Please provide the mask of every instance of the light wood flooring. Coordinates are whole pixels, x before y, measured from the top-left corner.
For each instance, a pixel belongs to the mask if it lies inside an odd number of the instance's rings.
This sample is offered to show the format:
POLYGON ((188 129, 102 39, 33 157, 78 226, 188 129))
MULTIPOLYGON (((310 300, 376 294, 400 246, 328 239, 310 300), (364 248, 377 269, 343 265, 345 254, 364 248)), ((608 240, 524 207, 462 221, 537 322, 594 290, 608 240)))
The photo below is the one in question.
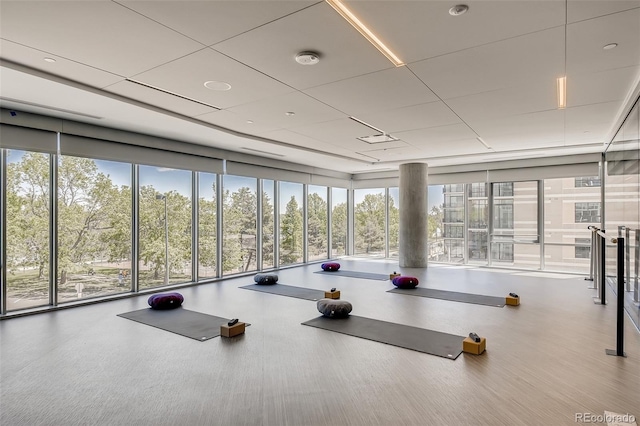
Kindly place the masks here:
POLYGON ((419 277, 420 286, 499 296, 516 291, 521 297, 521 306, 500 308, 388 293, 390 282, 317 275, 318 263, 278 271, 281 284, 323 289, 337 287, 354 307, 352 314, 460 335, 473 331, 487 338, 487 352, 480 356, 463 354, 456 361, 301 325, 318 314, 315 302, 237 288, 254 282, 251 276, 181 289, 185 299, 183 308, 252 323, 245 335, 231 339, 215 338, 204 343, 121 318, 116 314, 147 307, 145 296, 0 321, 0 426, 29 425, 229 425, 301 426, 310 425, 389 425, 575 425, 575 413, 603 414, 604 410, 640 416, 640 335, 625 315, 625 358, 607 356, 604 349, 615 348, 615 298, 609 293, 609 305, 603 306, 592 303, 594 293, 582 276, 522 272, 436 265, 423 269, 401 269, 392 261, 341 259, 342 268, 387 274, 394 270, 419 277))

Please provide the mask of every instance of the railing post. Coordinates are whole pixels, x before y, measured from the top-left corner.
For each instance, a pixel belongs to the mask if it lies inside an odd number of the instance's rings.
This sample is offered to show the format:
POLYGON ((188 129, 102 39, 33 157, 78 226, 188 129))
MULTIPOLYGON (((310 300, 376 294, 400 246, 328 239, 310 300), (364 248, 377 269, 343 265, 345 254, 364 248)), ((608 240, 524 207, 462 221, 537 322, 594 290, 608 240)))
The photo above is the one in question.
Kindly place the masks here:
POLYGON ((624 249, 625 251, 624 238, 619 237, 616 242, 615 238, 613 242, 617 243, 617 296, 616 317, 617 321, 616 334, 616 349, 607 349, 606 351, 607 355, 620 356, 625 357, 624 348, 624 290, 625 256, 624 249))
POLYGON ((591 236, 590 259, 590 266, 589 277, 585 278, 586 280, 594 282, 594 285, 588 288, 593 289, 597 288, 597 285, 594 279, 594 274, 596 262, 596 234, 590 225, 588 228, 591 232, 591 236))
POLYGON ((631 277, 630 268, 631 264, 630 259, 630 229, 627 227, 625 227, 625 238, 624 236, 625 244, 625 275, 625 289, 627 292, 631 291, 631 277))
POLYGON ((597 259, 598 283, 598 287, 600 295, 599 298, 594 298, 594 303, 599 304, 606 305, 606 239, 603 235, 606 231, 604 230, 597 231, 599 243, 599 251, 597 259))

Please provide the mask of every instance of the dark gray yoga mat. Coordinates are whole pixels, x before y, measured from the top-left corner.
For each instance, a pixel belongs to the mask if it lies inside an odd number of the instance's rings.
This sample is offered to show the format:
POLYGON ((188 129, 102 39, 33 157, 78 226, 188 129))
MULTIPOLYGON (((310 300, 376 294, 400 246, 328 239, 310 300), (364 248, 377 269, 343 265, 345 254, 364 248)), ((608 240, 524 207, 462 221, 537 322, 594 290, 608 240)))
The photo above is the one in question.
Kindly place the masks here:
POLYGON ((381 274, 365 272, 344 270, 332 271, 326 271, 322 270, 320 271, 315 271, 315 273, 331 275, 342 276, 346 277, 367 279, 376 280, 382 280, 384 281, 389 280, 389 274, 381 274))
POLYGON ((223 318, 181 308, 169 310, 163 310, 143 309, 120 314, 118 316, 171 332, 200 341, 205 341, 220 335, 220 326, 227 324, 230 319, 223 318))
POLYGON ((324 291, 320 290, 300 287, 279 284, 261 285, 252 284, 254 285, 241 286, 240 288, 273 294, 309 300, 315 301, 324 298, 324 291))
POLYGON ((351 315, 343 319, 329 318, 321 316, 302 323, 304 325, 310 326, 362 338, 438 356, 454 360, 462 353, 462 342, 465 337, 399 324, 361 317, 351 315))
POLYGON ((387 292, 416 296, 439 299, 451 301, 484 305, 498 307, 504 307, 506 302, 506 298, 502 297, 463 293, 427 288, 416 287, 412 289, 401 289, 395 288, 387 292))

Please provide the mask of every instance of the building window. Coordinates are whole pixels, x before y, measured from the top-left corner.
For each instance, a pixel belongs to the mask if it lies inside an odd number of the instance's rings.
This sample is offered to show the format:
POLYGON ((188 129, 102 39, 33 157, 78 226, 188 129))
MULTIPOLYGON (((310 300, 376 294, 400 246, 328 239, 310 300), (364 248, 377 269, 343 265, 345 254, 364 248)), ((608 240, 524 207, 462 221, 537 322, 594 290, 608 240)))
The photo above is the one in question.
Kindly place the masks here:
POLYGON ((601 219, 600 208, 600 202, 581 202, 575 204, 575 223, 599 223, 601 219))
POLYGON ((583 258, 588 259, 590 258, 591 244, 591 238, 575 238, 575 258, 583 258))
POLYGON ((496 200, 494 204, 494 229, 513 229, 514 227, 513 204, 513 200, 496 200))
POLYGON ((464 238, 463 226, 459 225, 453 225, 445 224, 444 227, 444 238, 464 238))
POLYGON ((505 183, 494 183, 493 186, 494 194, 492 194, 496 197, 512 197, 513 195, 513 182, 507 182, 505 183))
POLYGON ((576 177, 575 180, 575 186, 576 188, 581 187, 599 187, 601 186, 601 182, 599 177, 595 176, 591 176, 589 177, 576 177))
POLYGON ((496 261, 500 261, 513 262, 514 258, 513 249, 513 243, 493 243, 492 246, 492 258, 496 261))
POLYGON ((473 183, 469 185, 468 186, 469 189, 468 194, 470 198, 486 197, 487 196, 486 189, 486 183, 481 182, 483 183, 473 183))

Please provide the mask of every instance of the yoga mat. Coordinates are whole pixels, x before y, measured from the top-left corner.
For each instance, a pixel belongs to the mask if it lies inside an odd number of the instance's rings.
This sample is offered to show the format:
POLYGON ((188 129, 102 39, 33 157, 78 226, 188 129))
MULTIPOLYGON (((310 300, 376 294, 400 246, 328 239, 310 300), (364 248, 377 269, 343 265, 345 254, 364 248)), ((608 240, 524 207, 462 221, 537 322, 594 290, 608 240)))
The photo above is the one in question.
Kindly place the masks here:
POLYGON ((325 292, 321 290, 278 284, 266 285, 258 285, 255 284, 238 287, 244 289, 253 290, 273 294, 309 300, 316 301, 325 297, 324 296, 325 292))
POLYGON ((315 273, 331 275, 342 276, 346 277, 367 279, 389 281, 389 274, 381 274, 364 272, 344 270, 332 271, 327 271, 321 270, 319 271, 315 271, 315 273))
POLYGON ((506 302, 506 298, 502 297, 463 293, 427 288, 416 287, 412 289, 400 289, 396 288, 388 291, 388 292, 416 296, 439 299, 451 301, 484 305, 498 307, 504 307, 506 302))
POLYGON ((362 338, 438 356, 454 360, 462 353, 462 342, 465 337, 399 324, 361 317, 351 315, 344 319, 329 318, 321 316, 302 323, 304 325, 310 326, 362 338))
POLYGON ((205 341, 220 335, 220 326, 227 324, 230 319, 223 318, 181 308, 171 309, 173 310, 155 310, 148 308, 116 315, 121 317, 174 333, 200 341, 205 341))

